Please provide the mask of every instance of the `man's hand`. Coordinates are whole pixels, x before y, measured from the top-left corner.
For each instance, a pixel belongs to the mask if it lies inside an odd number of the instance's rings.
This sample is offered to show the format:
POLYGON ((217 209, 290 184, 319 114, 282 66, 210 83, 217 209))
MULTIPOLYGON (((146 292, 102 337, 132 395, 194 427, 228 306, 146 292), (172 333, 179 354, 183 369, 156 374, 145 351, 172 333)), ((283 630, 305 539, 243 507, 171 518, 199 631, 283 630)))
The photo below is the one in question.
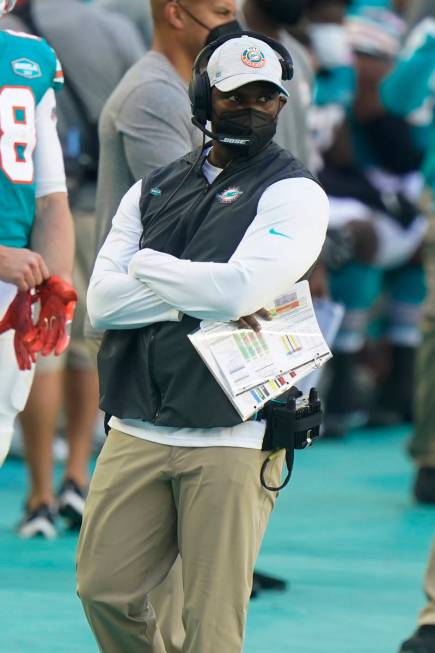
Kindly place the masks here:
POLYGON ((28 346, 26 339, 31 339, 36 335, 36 330, 32 320, 32 303, 36 300, 36 296, 30 294, 30 291, 19 291, 10 305, 0 323, 0 334, 1 334, 11 329, 15 331, 14 338, 14 346, 16 359, 20 370, 30 370, 32 366, 36 361, 36 355, 28 346))
POLYGON ((247 316, 241 317, 236 323, 240 329, 251 329, 256 332, 261 331, 261 326, 257 319, 257 317, 270 321, 272 317, 270 313, 267 309, 263 308, 256 312, 247 316))
POLYGON ((41 255, 28 249, 7 247, 0 246, 0 280, 17 285, 19 291, 28 291, 43 283, 49 276, 49 271, 41 255))
POLYGON ((25 342, 33 353, 41 353, 44 357, 52 353, 58 356, 67 348, 70 338, 68 329, 73 317, 78 297, 77 293, 73 287, 58 276, 51 276, 38 290, 41 308, 35 332, 25 338, 25 342))
POLYGON ((323 262, 319 259, 313 269, 309 278, 309 282, 310 290, 312 297, 321 298, 325 298, 329 296, 329 291, 327 275, 325 266, 323 262))

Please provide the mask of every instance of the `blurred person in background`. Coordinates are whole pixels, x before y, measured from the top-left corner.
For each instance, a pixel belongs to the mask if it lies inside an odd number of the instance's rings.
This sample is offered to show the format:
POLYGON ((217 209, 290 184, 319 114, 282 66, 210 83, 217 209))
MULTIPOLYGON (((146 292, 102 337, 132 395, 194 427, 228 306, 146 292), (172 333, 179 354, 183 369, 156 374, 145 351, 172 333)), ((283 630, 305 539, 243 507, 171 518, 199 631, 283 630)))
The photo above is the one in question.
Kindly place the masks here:
MULTIPOLYGON (((415 355, 420 339, 420 322, 422 305, 425 295, 425 282, 421 259, 421 243, 427 228, 427 222, 420 209, 419 200, 423 181, 420 169, 424 153, 429 123, 428 117, 414 123, 381 104, 379 93, 382 78, 390 71, 396 60, 406 29, 405 23, 389 11, 350 17, 348 24, 350 38, 355 52, 358 78, 357 94, 351 115, 352 137, 358 161, 373 187, 380 195, 386 206, 386 212, 398 228, 396 235, 391 232, 389 247, 396 250, 390 258, 386 251, 380 265, 383 270, 380 292, 385 326, 381 333, 388 348, 389 365, 375 386, 375 396, 370 420, 375 426, 413 420, 415 355), (364 35, 368 28, 373 37, 364 35), (378 25, 383 29, 377 33, 378 25), (402 250, 400 243, 401 239, 404 245, 402 250)), ((378 255, 383 242, 378 233, 378 255)), ((402 3, 402 13, 408 3, 402 3)))
MULTIPOLYGON (((353 54, 349 41, 345 24, 349 0, 307 0, 304 16, 303 27, 316 70, 315 84, 313 102, 309 112, 309 120, 310 128, 322 161, 319 174, 325 178, 330 170, 335 168, 334 159, 336 149, 340 150, 340 143, 346 130, 349 113, 356 96, 356 72, 353 54)), ((331 272, 329 268, 332 258, 346 256, 347 252, 342 242, 336 242, 336 228, 329 227, 322 258, 326 266, 329 287, 331 272)), ((337 391, 332 388, 332 400, 347 411, 352 411, 346 396, 342 399, 342 387, 337 391)), ((329 403, 327 415, 327 436, 339 431, 336 424, 331 425, 331 413, 337 409, 329 403)), ((335 357, 334 363, 326 367, 326 375, 337 365, 335 357)), ((335 351, 334 355, 339 359, 341 354, 335 351)), ((343 386, 347 388, 347 378, 343 386)), ((324 182, 325 188, 328 189, 328 184, 324 182)))
POLYGON ((310 45, 312 56, 315 62, 316 70, 313 104, 310 109, 309 116, 310 126, 317 146, 322 155, 329 150, 335 141, 337 132, 344 122, 355 98, 356 86, 356 75, 352 50, 349 42, 345 25, 346 12, 351 0, 308 0, 304 16, 305 20, 305 28, 310 45))
MULTIPOLYGON (((409 15, 411 23, 418 22, 409 36, 396 67, 384 81, 381 88, 381 96, 385 105, 392 111, 408 117, 431 114, 432 124, 423 170, 425 187, 422 202, 428 217, 429 229, 426 237, 423 260, 426 274, 427 296, 423 309, 422 338, 418 354, 416 371, 415 432, 409 448, 418 469, 414 487, 415 498, 422 503, 435 504, 435 416, 433 399, 435 390, 434 364, 435 356, 435 110, 435 0, 415 0, 409 15)), ((400 646, 400 653, 435 653, 435 545, 434 541, 426 572, 425 589, 427 603, 420 613, 416 631, 400 646)))
POLYGON ((58 509, 69 527, 79 528, 89 477, 88 469, 98 405, 98 379, 95 364, 84 343, 83 331, 86 292, 94 258, 96 173, 98 156, 97 122, 104 103, 123 74, 145 52, 141 40, 133 25, 125 18, 97 9, 78 0, 22 0, 3 26, 44 36, 56 49, 64 67, 65 88, 58 102, 59 130, 66 166, 67 178, 76 234, 76 257, 73 277, 79 291, 80 301, 73 324, 71 346, 65 356, 40 359, 27 405, 21 417, 21 421, 30 479, 30 489, 26 502, 26 515, 18 527, 19 534, 24 537, 43 535, 52 537, 56 534, 55 517, 58 509), (65 408, 68 451, 63 480, 56 499, 52 487, 53 442, 62 400, 65 408))
POLYGON ((290 152, 304 163, 310 170, 315 171, 319 166, 319 160, 309 127, 308 116, 312 101, 314 86, 314 69, 309 51, 290 34, 288 30, 299 24, 304 15, 308 0, 282 0, 278 3, 271 0, 242 0, 240 4, 240 9, 237 16, 239 22, 243 28, 263 34, 278 41, 291 52, 294 64, 294 77, 291 83, 291 91, 287 105, 283 110, 274 141, 290 152))
POLYGON ((435 358, 435 118, 434 110, 435 102, 435 19, 429 17, 420 22, 411 32, 398 64, 393 71, 384 81, 382 87, 382 98, 384 103, 390 110, 415 122, 424 122, 431 121, 431 134, 426 140, 427 150, 423 167, 424 187, 422 205, 427 216, 429 227, 425 242, 424 263, 426 273, 427 297, 424 306, 421 326, 422 338, 415 381, 416 389, 415 433, 410 444, 410 451, 418 468, 414 491, 416 499, 421 502, 435 504, 435 412, 433 399, 435 388, 434 366, 435 358))
POLYGON ((379 101, 379 83, 391 68, 399 51, 404 25, 397 16, 386 10, 370 8, 359 12, 345 22, 354 54, 356 83, 353 99, 333 145, 325 154, 325 166, 319 175, 331 200, 331 224, 325 253, 330 271, 331 291, 333 298, 345 304, 346 314, 334 346, 335 356, 331 365, 332 380, 326 405, 326 428, 329 435, 340 436, 353 425, 366 423, 369 418, 369 410, 373 409, 373 418, 385 424, 412 418, 412 384, 407 380, 412 376, 414 352, 419 339, 418 323, 424 292, 424 277, 416 255, 427 227, 417 205, 420 176, 418 171, 422 153, 406 121, 387 112, 379 101), (392 362, 385 375, 382 393, 371 383, 370 394, 362 392, 357 377, 359 355, 365 345, 372 308, 383 294, 385 298, 387 333, 392 362))
POLYGON ((151 3, 154 22, 154 40, 150 51, 137 62, 117 86, 104 108, 99 125, 100 143, 97 201, 97 250, 102 244, 109 231, 120 200, 133 183, 155 169, 178 158, 194 147, 200 145, 201 135, 191 122, 191 113, 187 90, 193 63, 212 30, 235 19, 235 0, 194 0, 174 1, 156 0, 151 3))
MULTIPOLYGON (((43 288, 47 299, 47 283, 54 274, 62 278, 62 287, 76 298, 76 294, 70 286, 74 248, 73 225, 69 208, 62 153, 56 126, 56 106, 55 93, 63 84, 62 69, 54 51, 44 40, 31 38, 17 33, 0 31, 0 143, 1 149, 0 172, 0 430, 0 466, 6 457, 11 441, 15 417, 24 407, 31 387, 34 370, 34 357, 24 341, 29 329, 33 328, 30 290, 43 288)), ((41 300, 41 319, 60 324, 61 320, 65 328, 66 315, 47 311, 41 300)), ((0 2, 0 17, 3 28, 4 13, 12 9, 16 2, 4 0, 0 2)), ((44 505, 45 510, 51 527, 49 505, 44 505)))

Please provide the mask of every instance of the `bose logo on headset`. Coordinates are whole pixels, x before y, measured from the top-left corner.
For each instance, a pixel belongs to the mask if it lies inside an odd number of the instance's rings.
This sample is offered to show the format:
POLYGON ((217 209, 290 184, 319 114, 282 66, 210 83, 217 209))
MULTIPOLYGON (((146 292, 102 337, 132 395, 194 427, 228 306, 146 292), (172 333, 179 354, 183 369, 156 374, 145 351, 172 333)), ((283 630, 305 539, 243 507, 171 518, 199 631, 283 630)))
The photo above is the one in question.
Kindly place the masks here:
POLYGON ((241 139, 226 137, 225 137, 221 139, 222 144, 223 143, 241 145, 245 145, 249 143, 249 139, 241 139))

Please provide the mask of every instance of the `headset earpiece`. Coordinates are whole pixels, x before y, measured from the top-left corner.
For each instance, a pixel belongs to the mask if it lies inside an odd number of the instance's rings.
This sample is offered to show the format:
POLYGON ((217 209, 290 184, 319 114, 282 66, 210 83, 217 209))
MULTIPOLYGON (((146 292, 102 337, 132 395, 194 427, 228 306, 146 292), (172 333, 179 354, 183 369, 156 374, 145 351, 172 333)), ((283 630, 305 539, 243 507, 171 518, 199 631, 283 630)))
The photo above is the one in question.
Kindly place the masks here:
POLYGON ((289 81, 293 78, 294 72, 293 62, 291 58, 282 58, 281 61, 282 73, 282 77, 283 81, 289 81))
POLYGON ((205 114, 206 120, 211 120, 212 116, 212 100, 211 98, 212 94, 212 90, 209 79, 207 71, 203 71, 202 76, 203 90, 204 96, 204 100, 205 114))
POLYGON ((192 108, 192 114, 203 126, 211 117, 211 88, 207 72, 206 70, 202 72, 194 72, 192 79, 189 86, 189 96, 192 108))

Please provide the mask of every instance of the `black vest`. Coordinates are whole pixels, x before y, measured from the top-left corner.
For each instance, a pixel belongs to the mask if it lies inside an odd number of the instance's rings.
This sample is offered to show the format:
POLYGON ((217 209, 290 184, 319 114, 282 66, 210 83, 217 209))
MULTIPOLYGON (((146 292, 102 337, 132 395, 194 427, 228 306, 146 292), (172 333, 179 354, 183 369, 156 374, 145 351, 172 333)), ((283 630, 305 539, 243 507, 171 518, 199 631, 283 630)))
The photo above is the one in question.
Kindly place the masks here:
MULTIPOLYGON (((186 176, 199 155, 199 151, 195 151, 167 166, 156 170, 143 181, 140 204, 143 229, 142 246, 194 261, 228 262, 255 216, 260 197, 270 185, 282 179, 301 177, 314 178, 290 153, 272 143, 254 157, 232 162, 210 186, 202 173, 203 157, 198 161, 186 180, 186 176), (165 207, 165 203, 178 186, 178 191, 165 207), (161 206, 162 211, 153 219, 161 206)), ((162 426, 204 428, 235 426, 242 420, 194 349, 187 336, 198 328, 199 320, 185 315, 180 322, 164 322, 137 329, 106 332, 98 358, 100 382, 101 408, 107 413, 121 418, 140 419, 162 426)))

